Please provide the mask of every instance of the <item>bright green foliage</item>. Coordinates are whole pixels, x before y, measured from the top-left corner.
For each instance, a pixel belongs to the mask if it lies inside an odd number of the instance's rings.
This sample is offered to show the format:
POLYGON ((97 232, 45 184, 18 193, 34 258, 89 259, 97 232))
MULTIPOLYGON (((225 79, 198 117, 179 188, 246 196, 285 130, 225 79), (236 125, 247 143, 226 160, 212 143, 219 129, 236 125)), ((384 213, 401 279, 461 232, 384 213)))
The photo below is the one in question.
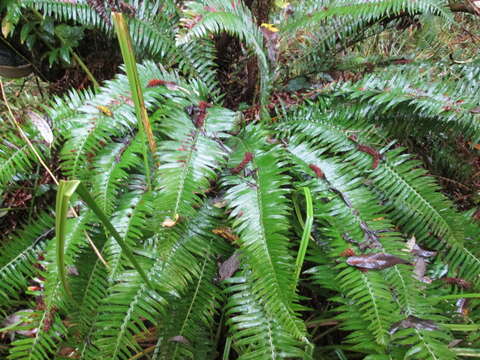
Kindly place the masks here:
MULTIPOLYGON (((33 330, 29 336, 16 332, 14 341, 6 343, 5 358, 35 360, 62 359, 66 348, 79 359, 245 359, 390 359, 447 360, 478 352, 480 338, 471 329, 480 323, 479 300, 473 297, 466 312, 455 303, 464 293, 479 294, 480 229, 469 212, 459 212, 417 154, 406 151, 413 136, 437 143, 460 136, 475 145, 480 137, 480 58, 457 65, 425 58, 409 64, 392 62, 378 52, 382 67, 349 74, 349 81, 326 81, 328 66, 337 53, 351 53, 343 66, 352 66, 355 48, 369 45, 361 40, 396 28, 407 18, 422 24, 437 18, 449 24, 455 17, 445 1, 299 1, 271 11, 276 37, 257 24, 250 8, 240 0, 191 1, 180 6, 175 1, 131 0, 130 32, 137 52, 139 77, 157 149, 143 161, 144 138, 139 131, 127 76, 120 74, 96 90, 72 91, 42 107, 52 122, 55 142, 48 150, 34 130, 26 126, 27 134, 46 161, 62 179, 80 180, 118 234, 108 230, 89 207, 74 194, 70 202, 80 216, 65 211, 65 238, 55 240, 53 210, 33 211, 17 230, 3 239, 0 251, 0 313, 3 319, 24 308, 30 322, 15 330, 33 330), (223 92, 218 71, 216 41, 225 31, 242 43, 241 54, 257 58, 258 69, 257 100, 247 118, 224 105, 233 100, 223 92), (393 254, 400 264, 363 272, 352 263, 352 250, 356 255, 380 253, 393 254), (308 76, 308 92, 281 97, 293 76, 308 76), (301 195, 306 187, 312 195, 313 226, 305 232, 306 206, 301 195), (301 242, 308 234, 308 246, 300 278, 296 279, 295 263, 301 242), (413 245, 436 252, 426 259, 415 255, 413 245), (72 297, 66 291, 59 266, 63 263, 72 297), (146 163, 150 169, 151 187, 147 179, 146 163)), ((0 194, 11 195, 22 182, 30 179, 39 159, 10 126, 0 141, 0 194)), ((103 18, 112 12, 104 2, 105 14, 98 14, 86 1, 26 0, 20 3, 57 19, 90 27, 113 37, 112 26, 103 18)), ((433 162, 444 153, 432 153, 433 162)))

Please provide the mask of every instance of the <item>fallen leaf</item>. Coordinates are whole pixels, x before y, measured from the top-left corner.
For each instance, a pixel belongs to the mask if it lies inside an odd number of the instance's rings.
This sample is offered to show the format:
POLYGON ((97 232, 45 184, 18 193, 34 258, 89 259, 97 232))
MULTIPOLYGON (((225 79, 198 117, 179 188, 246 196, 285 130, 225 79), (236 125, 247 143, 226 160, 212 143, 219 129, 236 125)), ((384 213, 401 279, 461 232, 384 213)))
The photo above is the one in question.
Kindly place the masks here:
POLYGON ((309 168, 315 173, 317 178, 323 178, 325 177, 324 173, 319 167, 314 164, 309 164, 309 168))
POLYGON ((196 107, 196 105, 192 105, 185 107, 185 110, 190 117, 192 121, 196 128, 202 128, 204 124, 205 119, 207 115, 206 109, 212 106, 212 105, 204 101, 200 101, 196 107))
POLYGON ((269 31, 269 32, 273 32, 274 33, 279 31, 279 29, 272 24, 266 23, 262 23, 261 26, 261 28, 263 28, 269 31))
POLYGON ((77 268, 78 267, 73 266, 69 266, 68 268, 67 266, 67 271, 68 275, 75 276, 79 276, 79 272, 77 268))
POLYGON ((153 79, 148 82, 147 87, 153 87, 164 86, 168 89, 174 91, 179 89, 179 87, 175 82, 162 80, 160 79, 153 79))
POLYGON ((231 256, 227 259, 227 260, 220 264, 218 274, 219 272, 219 276, 218 281, 222 281, 231 277, 238 269, 240 265, 239 253, 235 253, 231 256))
POLYGON ((178 342, 186 345, 190 345, 190 341, 183 336, 181 335, 176 335, 178 336, 174 336, 168 339, 168 341, 173 342, 178 342))
POLYGON ((353 249, 349 248, 347 248, 347 249, 341 252, 339 256, 342 257, 350 257, 355 256, 355 251, 353 249))
POLYGON ((175 226, 178 222, 179 218, 179 214, 175 214, 175 218, 173 221, 168 215, 162 223, 163 228, 164 227, 168 227, 169 228, 175 226))
POLYGON ((241 163, 234 168, 230 169, 233 175, 234 174, 239 174, 245 167, 253 158, 253 153, 249 152, 245 152, 243 160, 240 162, 241 163))
POLYGON ((31 121, 42 137, 48 145, 49 146, 53 143, 54 137, 52 131, 46 118, 28 109, 27 114, 31 121))
POLYGON ((408 240, 407 243, 407 247, 406 251, 413 254, 413 255, 425 258, 431 257, 436 255, 437 253, 438 252, 425 250, 421 248, 416 244, 416 240, 414 236, 408 240))
POLYGON ((471 287, 471 283, 468 281, 461 278, 449 277, 444 277, 446 278, 442 278, 442 279, 445 283, 452 284, 456 285, 462 288, 467 289, 471 287))
POLYGON ((127 97, 127 96, 120 95, 120 97, 127 105, 134 106, 134 103, 131 97, 127 97))
POLYGON ((107 107, 102 105, 99 105, 95 107, 97 108, 97 109, 101 111, 104 115, 111 117, 113 116, 113 114, 111 110, 107 107))
POLYGON ((213 206, 217 208, 222 208, 226 207, 227 203, 228 202, 224 199, 218 199, 213 202, 213 206))
POLYGON ((233 243, 234 242, 238 240, 240 238, 235 234, 234 234, 231 228, 227 227, 220 227, 222 228, 213 229, 212 232, 217 235, 218 235, 227 240, 233 243))
POLYGON ((405 319, 395 323, 391 327, 389 334, 393 334, 400 329, 413 328, 419 330, 425 330, 429 331, 438 330, 439 328, 433 321, 429 320, 421 319, 412 315, 410 315, 405 319))
POLYGON ((475 114, 480 114, 480 106, 476 107, 472 109, 470 109, 470 113, 475 114))
POLYGON ((464 316, 468 316, 469 312, 469 308, 468 307, 469 303, 469 299, 463 298, 461 298, 457 300, 456 305, 457 309, 456 311, 464 316))
POLYGON ((435 256, 438 253, 435 251, 431 251, 425 250, 421 248, 417 245, 415 245, 411 252, 413 254, 420 257, 426 258, 435 256))
POLYGON ((417 257, 415 261, 415 263, 414 274, 416 279, 424 283, 431 283, 432 279, 428 277, 425 276, 426 268, 426 260, 422 257, 417 257))
POLYGON ((205 11, 210 12, 218 12, 218 10, 210 6, 205 6, 204 9, 205 11))
POLYGON ((58 352, 58 354, 59 356, 68 358, 72 359, 76 359, 80 358, 80 357, 79 353, 78 355, 75 348, 69 347, 62 347, 58 352))
POLYGON ((29 337, 34 337, 37 332, 38 332, 38 328, 26 329, 31 321, 31 318, 34 312, 34 309, 22 309, 6 317, 2 323, 1 321, 0 327, 6 330, 0 332, 4 337, 6 334, 12 341, 15 337, 15 334, 17 334, 29 337), (6 333, 4 335, 1 333, 6 333), (17 329, 20 328, 21 330, 17 329))
POLYGON ((403 259, 393 255, 385 253, 372 253, 370 254, 365 254, 354 256, 347 257, 346 263, 350 265, 362 269, 375 270, 379 270, 387 268, 399 264, 404 264, 411 265, 411 263, 403 259))
POLYGON ((362 152, 366 153, 372 156, 373 157, 373 161, 372 168, 375 169, 378 167, 379 161, 382 157, 380 153, 376 150, 373 148, 366 145, 358 144, 357 145, 357 149, 362 152))

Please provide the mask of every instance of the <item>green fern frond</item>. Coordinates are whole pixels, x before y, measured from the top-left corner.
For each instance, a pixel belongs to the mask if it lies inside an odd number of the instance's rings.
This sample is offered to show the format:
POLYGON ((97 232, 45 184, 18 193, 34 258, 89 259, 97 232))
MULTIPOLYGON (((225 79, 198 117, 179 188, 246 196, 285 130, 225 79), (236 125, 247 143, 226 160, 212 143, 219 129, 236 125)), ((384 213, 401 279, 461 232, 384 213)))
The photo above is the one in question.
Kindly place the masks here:
POLYGON ((40 252, 44 247, 45 241, 53 236, 54 222, 53 217, 47 211, 38 215, 37 219, 31 222, 15 234, 11 238, 0 250, 0 291, 1 305, 0 309, 3 313, 11 305, 13 300, 18 300, 20 293, 26 289, 27 285, 27 280, 34 275, 37 271, 33 265, 39 261, 40 252))
MULTIPOLYGON (((46 249, 45 259, 47 263, 46 267, 48 272, 46 276, 44 293, 42 294, 43 310, 34 312, 30 314, 32 321, 27 327, 31 330, 36 329, 32 338, 20 339, 13 342, 10 351, 9 359, 45 360, 50 359, 56 352, 59 346, 61 339, 67 334, 67 330, 60 316, 59 312, 68 311, 72 305, 71 300, 64 291, 60 280, 55 259, 56 251, 55 246, 55 242, 50 242, 46 249)), ((72 220, 71 218, 68 224, 69 229, 65 241, 65 263, 69 266, 73 266, 82 246, 85 246, 84 234, 86 223, 88 219, 88 213, 72 220)))
POLYGON ((112 111, 118 111, 113 117, 103 114, 101 108, 95 108, 107 103, 112 98, 106 99, 103 96, 94 100, 99 105, 90 105, 82 109, 88 114, 79 114, 75 119, 71 119, 72 127, 67 135, 68 139, 62 148, 61 155, 63 161, 65 173, 74 178, 83 178, 85 169, 91 161, 90 159, 108 142, 113 134, 120 136, 131 130, 136 120, 132 107, 126 104, 120 105, 121 109, 116 108, 112 111))
POLYGON ((271 359, 294 358, 307 359, 308 357, 305 347, 305 343, 297 339, 289 328, 277 321, 278 314, 271 314, 264 300, 263 296, 259 296, 255 284, 255 278, 250 270, 244 270, 236 276, 226 280, 227 286, 228 302, 226 308, 227 321, 233 341, 233 347, 239 355, 239 359, 245 360, 250 359, 271 359))
MULTIPOLYGON (((389 253, 398 253, 402 245, 401 240, 390 230, 385 230, 392 226, 381 219, 384 215, 376 203, 375 197, 364 188, 362 182, 352 177, 352 167, 347 166, 338 159, 327 159, 322 155, 322 151, 316 151, 302 143, 290 139, 288 149, 290 156, 295 156, 291 161, 299 168, 303 167, 305 172, 315 174, 309 167, 313 164, 324 172, 324 179, 311 180, 315 182, 312 190, 319 202, 328 202, 316 212, 335 219, 334 225, 342 229, 343 244, 334 248, 330 256, 335 259, 346 247, 387 248, 389 253)), ((343 294, 361 309, 360 314, 369 325, 367 329, 373 333, 378 344, 385 347, 388 343, 388 331, 391 324, 399 315, 399 311, 395 309, 394 302, 388 287, 382 276, 374 272, 364 274, 344 263, 337 266, 337 278, 343 294)))
MULTIPOLYGON (((143 230, 146 226, 147 218, 153 211, 152 202, 152 194, 143 192, 138 190, 129 192, 121 196, 119 203, 112 217, 111 223, 126 243, 133 248, 137 248, 142 241, 143 235, 143 230)), ((105 246, 105 251, 106 259, 110 267, 109 274, 109 279, 114 280, 125 268, 127 263, 122 255, 122 249, 114 239, 110 237, 105 246)))
POLYGON ((366 3, 359 1, 341 0, 319 6, 321 10, 311 13, 311 16, 306 16, 302 11, 299 16, 288 24, 285 28, 286 31, 291 32, 307 28, 314 29, 321 26, 325 19, 337 17, 347 17, 361 19, 365 25, 390 17, 397 15, 403 12, 414 15, 419 14, 433 14, 441 16, 446 20, 452 21, 452 15, 450 11, 445 8, 443 1, 433 0, 424 0, 413 3, 405 0, 390 0, 371 3, 366 3))
MULTIPOLYGON (((343 250, 352 246, 384 248, 386 252, 400 254, 403 240, 391 230, 393 225, 384 220, 386 210, 378 206, 375 194, 364 187, 363 182, 352 178, 353 168, 347 163, 343 163, 334 158, 327 159, 325 155, 326 151, 350 150, 348 146, 342 144, 343 136, 337 142, 338 147, 334 147, 323 139, 333 136, 328 132, 323 136, 311 130, 307 139, 302 136, 290 136, 285 147, 295 170, 311 176, 307 184, 318 198, 316 211, 331 229, 342 229, 342 233, 330 234, 331 239, 337 239, 330 252, 331 259, 336 259, 343 250), (324 178, 320 179, 310 166, 313 164, 322 170, 324 178), (314 150, 306 145, 310 143, 324 145, 314 150)), ((394 321, 401 319, 400 313, 428 319, 435 319, 432 308, 422 296, 419 289, 420 283, 413 279, 412 271, 399 267, 388 270, 386 279, 374 272, 363 274, 344 264, 330 269, 324 265, 319 265, 309 270, 320 285, 328 281, 318 279, 314 271, 329 271, 333 275, 338 270, 339 285, 330 288, 344 293, 344 297, 336 297, 332 299, 343 304, 336 309, 342 313, 338 317, 342 322, 342 328, 353 331, 347 338, 347 342, 353 342, 359 350, 367 352, 386 352, 385 346, 390 342, 390 329, 394 321), (364 323, 353 316, 352 306, 356 314, 360 314, 370 324, 366 329, 364 323), (375 347, 368 338, 372 333, 380 347, 375 347), (396 304, 390 293, 391 288, 400 303, 396 304)), ((445 345, 439 341, 438 332, 424 336, 420 330, 414 333, 417 350, 420 354, 419 358, 428 356, 430 348, 435 348, 447 356, 452 354, 445 345)), ((365 162, 359 159, 363 154, 348 155, 345 159, 355 159, 356 166, 365 162)), ((406 353, 407 349, 401 348, 396 350, 406 353)))
POLYGON ((32 330, 37 329, 34 336, 16 340, 12 344, 8 358, 10 360, 18 359, 33 360, 48 360, 55 356, 58 345, 67 331, 58 313, 50 307, 43 311, 35 311, 29 314, 31 323, 27 327, 28 330, 32 330))
POLYGON ((245 177, 239 175, 226 177, 223 184, 227 189, 225 198, 231 211, 230 215, 240 236, 239 244, 243 254, 242 259, 251 267, 254 291, 263 295, 263 303, 267 312, 271 315, 276 314, 281 324, 298 340, 308 343, 303 326, 294 311, 294 305, 292 297, 293 285, 293 259, 289 250, 290 246, 287 236, 288 230, 288 222, 285 217, 288 207, 286 199, 287 190, 284 186, 289 183, 289 178, 284 174, 281 168, 282 164, 273 150, 268 152, 260 152, 255 145, 260 144, 259 134, 255 134, 253 128, 238 143, 238 148, 233 160, 240 162, 246 152, 250 152, 253 157, 247 169, 252 169, 252 174, 245 177))
POLYGON ((9 133, 0 139, 0 190, 15 178, 15 177, 24 175, 30 172, 34 165, 38 161, 32 151, 23 139, 19 138, 14 133, 9 133))
POLYGON ((141 138, 137 136, 134 138, 126 138, 122 143, 114 143, 108 144, 105 148, 100 151, 93 161, 95 165, 95 176, 92 180, 93 188, 92 192, 99 205, 106 214, 111 214, 115 206, 122 184, 125 185, 128 177, 127 169, 128 170, 136 166, 139 162, 138 154, 142 151, 141 138))
POLYGON ((159 130, 167 139, 161 143, 157 156, 161 163, 157 170, 156 176, 158 180, 157 188, 158 194, 155 207, 157 211, 156 216, 160 226, 168 217, 172 220, 179 216, 188 219, 195 211, 194 207, 201 201, 200 194, 208 190, 210 183, 215 177, 215 172, 224 164, 228 149, 223 145, 223 141, 230 136, 226 133, 235 127, 236 113, 217 107, 211 107, 206 110, 205 118, 202 124, 194 124, 195 120, 188 115, 185 110, 188 106, 197 106, 189 101, 177 99, 176 103, 167 103, 159 110, 153 118, 160 123, 159 130))
POLYGON ((74 3, 58 1, 59 0, 27 0, 21 3, 27 7, 32 7, 43 12, 46 16, 54 16, 60 21, 67 21, 72 20, 87 25, 93 26, 100 29, 107 29, 107 25, 100 15, 99 15, 89 7, 85 0, 79 0, 74 3))
MULTIPOLYGON (((153 4, 147 1, 137 4, 131 4, 138 10, 133 18, 129 22, 129 29, 139 60, 148 59, 165 62, 166 67, 178 67, 187 78, 200 78, 211 91, 211 95, 213 99, 219 95, 215 69, 214 57, 215 49, 212 41, 206 39, 199 42, 194 42, 179 47, 175 45, 174 29, 177 10, 172 3, 162 3, 163 12, 161 17, 156 14, 161 3, 153 4)), ((97 12, 89 6, 85 0, 80 0, 74 3, 68 3, 55 0, 28 0, 23 4, 27 7, 32 7, 43 12, 46 16, 51 16, 60 21, 72 21, 87 26, 103 30, 109 36, 113 36, 112 29, 97 12)))
POLYGON ((209 33, 213 33, 217 34, 224 31, 237 37, 247 45, 257 57, 260 71, 260 104, 266 105, 267 98, 271 84, 271 77, 269 64, 267 58, 263 40, 263 36, 258 26, 256 25, 249 9, 240 1, 234 3, 217 0, 210 0, 203 4, 194 2, 190 2, 186 4, 187 9, 183 12, 186 17, 183 22, 187 24, 192 23, 191 28, 186 31, 181 32, 177 37, 177 44, 186 44, 197 38, 203 38, 209 33))
MULTIPOLYGON (((423 289, 424 284, 417 279, 414 279, 411 272, 399 267, 395 267, 388 270, 387 275, 389 282, 395 284, 396 290, 395 294, 402 308, 403 317, 414 316, 420 319, 426 319, 440 323, 445 321, 445 317, 441 314, 441 310, 436 308, 423 289)), ((392 341, 398 341, 399 345, 407 344, 410 348, 405 346, 401 348, 406 357, 408 355, 415 359, 429 359, 433 360, 454 358, 454 354, 445 343, 452 341, 452 337, 448 330, 443 329, 440 324, 438 329, 420 329, 412 328, 400 330, 392 335, 392 341)))
POLYGON ((83 91, 79 91, 71 90, 62 97, 54 97, 47 106, 44 107, 47 115, 51 118, 54 123, 53 130, 57 132, 55 139, 56 141, 63 140, 64 133, 69 131, 73 125, 68 120, 76 117, 80 108, 84 107, 84 104, 90 101, 94 98, 95 94, 92 89, 87 89, 83 91))
POLYGON ((204 244, 205 255, 200 264, 200 270, 191 284, 191 288, 179 302, 172 304, 167 311, 168 315, 157 334, 158 339, 152 359, 193 359, 202 358, 207 359, 214 356, 215 351, 215 317, 224 299, 219 286, 215 280, 217 276, 217 264, 214 258, 222 253, 221 244, 216 238, 210 237, 209 242, 204 244))
POLYGON ((374 121, 382 123, 392 128, 398 127, 397 133, 409 128, 420 128, 423 122, 423 128, 440 127, 444 129, 452 129, 458 134, 466 135, 477 138, 480 131, 478 124, 478 115, 471 112, 477 103, 477 98, 466 96, 464 91, 460 92, 458 86, 464 81, 457 81, 454 77, 449 81, 437 81, 428 78, 434 76, 418 76, 418 68, 415 72, 411 71, 408 75, 403 72, 401 66, 398 70, 393 67, 388 71, 384 71, 378 74, 373 74, 355 83, 342 85, 339 89, 339 94, 345 94, 347 98, 357 103, 366 105, 360 111, 374 121), (402 120, 411 126, 407 127, 401 123, 402 119, 396 119, 395 113, 409 113, 409 118, 402 120), (415 114, 412 118, 411 111, 415 114), (428 81, 428 86, 424 83, 428 81), (415 123, 410 122, 412 119, 415 123))
POLYGON ((210 250, 204 246, 207 238, 211 238, 212 218, 212 211, 204 207, 193 221, 187 224, 177 224, 160 240, 162 244, 152 259, 153 263, 149 267, 148 275, 156 289, 150 289, 144 284, 136 272, 127 271, 118 278, 119 282, 109 289, 110 296, 103 302, 96 327, 98 330, 95 335, 99 339, 95 342, 101 356, 110 359, 124 359, 140 351, 135 335, 147 330, 143 318, 153 324, 168 315, 165 311, 168 303, 183 294, 194 278, 200 278, 204 257, 208 255, 210 250))
POLYGON ((373 186, 380 190, 380 198, 384 200, 389 207, 391 215, 406 233, 413 233, 419 240, 424 241, 428 244, 437 248, 448 247, 446 258, 453 267, 472 280, 477 281, 475 274, 480 268, 480 260, 478 256, 464 246, 465 235, 463 231, 463 221, 458 213, 454 211, 451 203, 440 192, 432 177, 427 176, 426 172, 418 167, 419 163, 413 160, 407 155, 402 154, 402 148, 387 152, 384 162, 370 176, 373 186))

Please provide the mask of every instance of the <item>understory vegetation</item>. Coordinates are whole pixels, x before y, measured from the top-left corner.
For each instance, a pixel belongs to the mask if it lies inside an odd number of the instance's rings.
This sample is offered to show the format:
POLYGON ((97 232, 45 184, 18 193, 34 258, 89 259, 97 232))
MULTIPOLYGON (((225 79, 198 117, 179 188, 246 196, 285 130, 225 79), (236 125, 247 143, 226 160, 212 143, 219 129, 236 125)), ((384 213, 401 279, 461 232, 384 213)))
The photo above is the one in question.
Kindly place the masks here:
POLYGON ((14 45, 33 65, 41 83, 6 80, 1 81, 0 135, 0 357, 7 359, 170 359, 295 359, 442 360, 480 357, 480 257, 478 195, 480 116, 480 1, 450 2, 443 0, 312 0, 287 2, 280 0, 163 0, 9 0, 1 3, 3 41, 14 45))

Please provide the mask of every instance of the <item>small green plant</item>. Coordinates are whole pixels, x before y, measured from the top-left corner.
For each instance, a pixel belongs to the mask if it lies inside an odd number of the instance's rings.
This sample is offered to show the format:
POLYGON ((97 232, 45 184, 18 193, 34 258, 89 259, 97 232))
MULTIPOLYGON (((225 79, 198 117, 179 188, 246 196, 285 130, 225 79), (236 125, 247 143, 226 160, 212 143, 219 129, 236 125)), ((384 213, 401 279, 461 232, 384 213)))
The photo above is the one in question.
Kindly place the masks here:
POLYGON ((28 13, 22 14, 20 2, 12 1, 8 2, 4 6, 7 14, 3 17, 2 26, 2 34, 6 39, 17 30, 19 33, 19 40, 21 44, 25 44, 27 48, 37 56, 39 53, 38 49, 47 47, 47 50, 42 51, 40 61, 47 57, 50 66, 62 63, 67 66, 71 64, 72 60, 71 55, 73 49, 77 47, 84 36, 84 26, 73 26, 65 24, 55 24, 54 18, 50 16, 43 16, 35 10, 28 13))

